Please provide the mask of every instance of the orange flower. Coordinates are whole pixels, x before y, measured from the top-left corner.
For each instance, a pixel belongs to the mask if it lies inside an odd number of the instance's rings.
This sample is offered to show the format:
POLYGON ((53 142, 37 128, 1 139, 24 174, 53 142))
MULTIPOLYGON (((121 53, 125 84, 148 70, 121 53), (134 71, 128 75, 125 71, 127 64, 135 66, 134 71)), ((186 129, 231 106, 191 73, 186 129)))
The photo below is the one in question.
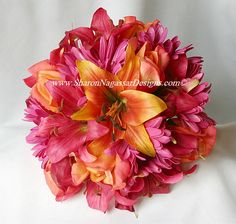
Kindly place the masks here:
MULTIPOLYGON (((114 87, 110 88, 104 85, 98 86, 84 86, 85 94, 88 100, 87 104, 81 109, 72 115, 72 119, 77 120, 96 120, 102 122, 111 128, 112 136, 106 136, 90 144, 90 150, 93 150, 93 146, 96 146, 94 151, 102 150, 103 151, 110 144, 112 139, 124 139, 139 151, 149 156, 154 157, 155 155, 155 150, 143 124, 143 123, 159 114, 167 108, 165 103, 161 99, 154 95, 144 92, 136 90, 136 86, 129 87, 131 86, 114 85, 114 87)), ((140 78, 139 70, 140 68, 139 58, 134 53, 131 46, 129 44, 127 51, 128 56, 125 64, 119 73, 115 76, 88 61, 78 61, 77 66, 81 80, 85 82, 91 81, 98 82, 102 80, 113 82, 133 81, 140 78)))
POLYGON ((56 71, 55 66, 51 65, 47 59, 36 64, 29 68, 29 72, 33 75, 24 80, 27 85, 31 87, 32 87, 31 92, 32 97, 42 104, 45 108, 54 112, 58 112, 59 110, 60 105, 57 105, 57 103, 53 101, 53 98, 50 93, 46 86, 46 83, 50 80, 62 80, 58 71, 56 71))

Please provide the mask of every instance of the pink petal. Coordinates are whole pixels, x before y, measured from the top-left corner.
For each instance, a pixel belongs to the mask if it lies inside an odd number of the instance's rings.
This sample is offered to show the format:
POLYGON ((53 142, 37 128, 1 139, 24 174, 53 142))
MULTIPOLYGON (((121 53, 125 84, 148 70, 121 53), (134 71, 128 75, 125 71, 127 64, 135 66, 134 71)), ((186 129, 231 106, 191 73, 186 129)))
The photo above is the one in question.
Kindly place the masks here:
POLYGON ((188 62, 187 58, 185 54, 180 54, 177 59, 171 59, 170 64, 170 68, 172 75, 173 78, 177 78, 177 80, 181 80, 185 78, 187 70, 188 62))
POLYGON ((177 114, 191 109, 199 105, 198 104, 198 103, 195 98, 186 93, 182 92, 180 94, 176 96, 176 112, 177 114))
POLYGON ((111 32, 114 27, 113 23, 107 13, 103 8, 100 8, 94 13, 93 18, 91 24, 91 28, 93 29, 100 34, 104 34, 107 40, 111 33, 111 32))
POLYGON ((120 191, 116 191, 115 194, 115 198, 116 202, 117 202, 122 205, 127 206, 132 206, 138 201, 136 200, 130 199, 123 196, 118 192, 120 191))
POLYGON ((106 127, 102 125, 95 121, 91 120, 92 121, 88 121, 87 134, 87 138, 86 136, 87 141, 93 140, 101 137, 108 133, 109 129, 106 127))
POLYGON ((181 172, 179 173, 178 173, 174 175, 168 176, 162 173, 161 174, 157 174, 157 175, 161 180, 163 183, 168 184, 174 184, 178 182, 183 179, 183 173, 181 172))
POLYGON ((94 162, 97 158, 97 157, 89 153, 86 146, 82 146, 78 151, 80 159, 85 162, 89 163, 94 162))
POLYGON ((129 162, 124 160, 124 161, 121 160, 119 156, 117 156, 116 159, 116 164, 114 170, 113 177, 114 175, 114 184, 113 188, 116 189, 120 189, 124 188, 126 184, 125 181, 126 180, 130 173, 130 169, 131 167, 129 162))
POLYGON ((87 186, 87 192, 86 197, 89 207, 99 210, 103 211, 104 213, 108 210, 109 204, 114 194, 114 190, 113 192, 111 186, 103 184, 97 184, 91 181, 88 181, 87 186))
POLYGON ((150 121, 145 122, 145 127, 159 128, 163 120, 163 118, 161 117, 157 117, 155 118, 148 120, 150 121))

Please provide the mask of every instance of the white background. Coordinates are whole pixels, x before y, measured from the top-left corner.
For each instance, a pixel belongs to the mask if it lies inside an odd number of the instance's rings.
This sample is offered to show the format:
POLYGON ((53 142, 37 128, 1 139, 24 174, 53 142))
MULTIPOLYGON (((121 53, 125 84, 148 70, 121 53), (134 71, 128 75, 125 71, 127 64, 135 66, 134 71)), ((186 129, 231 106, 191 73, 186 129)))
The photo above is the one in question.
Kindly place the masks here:
POLYGON ((183 224, 187 223, 226 224, 236 223, 236 162, 236 143, 234 143, 236 132, 236 124, 226 125, 222 124, 235 121, 236 99, 236 0, 108 0, 0 0, 0 144, 0 224, 57 223, 77 223, 88 224, 93 223, 100 224, 115 223, 166 224, 183 224), (193 54, 204 56, 204 69, 206 73, 205 80, 212 83, 211 99, 206 110, 210 116, 216 119, 219 124, 217 145, 211 156, 205 161, 201 161, 201 166, 197 173, 190 176, 174 187, 171 194, 154 196, 150 199, 145 198, 137 207, 138 218, 132 213, 126 211, 112 210, 105 215, 88 207, 83 193, 72 199, 62 203, 55 202, 45 183, 43 175, 39 162, 31 156, 30 146, 25 143, 25 135, 29 132, 30 125, 20 121, 23 117, 24 101, 30 92, 21 80, 29 75, 25 69, 38 61, 49 57, 50 50, 54 49, 62 38, 65 30, 69 30, 78 26, 86 26, 90 25, 92 14, 100 6, 105 7, 115 23, 125 15, 135 15, 145 22, 151 21, 158 17, 169 30, 169 38, 177 34, 185 45, 191 43, 195 46, 193 54))

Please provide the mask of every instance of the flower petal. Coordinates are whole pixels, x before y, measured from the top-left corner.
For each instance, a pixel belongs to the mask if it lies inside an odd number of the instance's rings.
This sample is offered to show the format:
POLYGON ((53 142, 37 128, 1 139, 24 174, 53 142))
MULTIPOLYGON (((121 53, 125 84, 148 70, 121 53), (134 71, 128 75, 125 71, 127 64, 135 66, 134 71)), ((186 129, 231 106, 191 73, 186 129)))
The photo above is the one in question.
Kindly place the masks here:
POLYGON ((84 86, 84 88, 85 94, 88 100, 98 107, 101 108, 104 102, 107 102, 107 100, 114 101, 116 101, 116 92, 120 92, 124 88, 121 86, 115 86, 112 88, 108 88, 110 87, 105 84, 109 82, 119 81, 116 76, 98 67, 94 64, 88 61, 82 60, 84 61, 77 61, 77 67, 80 75, 81 81, 85 82, 89 85, 84 86))
POLYGON ((115 190, 124 188, 126 185, 125 181, 128 176, 130 172, 130 163, 128 161, 122 160, 117 154, 116 159, 116 163, 113 174, 114 176, 114 183, 113 187, 115 190))
POLYGON ((88 141, 100 138, 102 136, 103 136, 108 133, 109 129, 106 127, 102 125, 95 121, 88 121, 87 136, 86 138, 87 140, 88 141))
POLYGON ((115 196, 116 202, 117 202, 122 205, 127 206, 133 206, 137 201, 136 199, 132 200, 134 199, 130 199, 123 196, 117 191, 115 192, 115 196))
POLYGON ((215 144, 216 140, 216 127, 213 125, 209 126, 207 127, 209 128, 204 129, 203 132, 204 137, 200 138, 199 141, 199 154, 203 156, 204 157, 209 155, 213 148, 215 144))
POLYGON ((50 80, 60 80, 61 78, 59 72, 51 70, 52 71, 47 70, 38 72, 37 82, 36 83, 33 87, 31 91, 32 96, 45 107, 45 108, 54 112, 58 112, 58 107, 59 107, 53 100, 52 96, 47 88, 46 83, 50 80))
POLYGON ((89 207, 103 211, 104 213, 108 210, 109 204, 114 194, 114 190, 113 192, 111 186, 99 183, 100 184, 95 183, 91 181, 88 181, 87 186, 87 192, 86 197, 89 207))
POLYGON ((109 148, 109 147, 112 142, 112 137, 110 133, 108 133, 103 136, 99 138, 94 140, 88 145, 88 149, 89 153, 93 154, 91 155, 99 156, 103 153, 105 149, 109 148))
MULTIPOLYGON (((126 51, 126 60, 124 65, 117 75, 121 81, 132 81, 139 80, 140 72, 139 73, 140 64, 139 59, 135 54, 135 53, 134 49, 131 44, 129 44, 126 51)), ((137 85, 132 85, 134 86, 125 86, 125 89, 136 89, 137 85)), ((137 83, 138 85, 138 82, 137 83)))
POLYGON ((128 126, 125 133, 125 140, 131 145, 139 151, 149 156, 154 157, 156 152, 147 132, 144 126, 145 125, 140 125, 135 127, 133 126, 128 126))
POLYGON ((89 174, 88 169, 87 171, 86 167, 82 161, 80 161, 77 157, 76 161, 77 159, 76 163, 73 164, 71 170, 72 182, 73 180, 74 184, 78 185, 82 183, 87 177, 89 174))
POLYGON ((93 29, 100 34, 104 34, 107 39, 111 33, 111 32, 114 27, 113 23, 109 16, 108 17, 107 11, 102 8, 100 8, 94 13, 93 18, 91 24, 91 28, 93 29))
POLYGON ((134 90, 125 90, 120 93, 120 95, 126 102, 126 111, 122 113, 122 118, 124 121, 126 123, 133 126, 137 126, 143 123, 148 120, 164 111, 167 107, 165 103, 158 97, 154 95, 140 91, 134 90))
POLYGON ((97 160, 91 163, 85 163, 87 167, 93 168, 100 171, 112 170, 115 165, 115 156, 113 155, 108 155, 104 153, 100 156, 99 156, 97 160))
POLYGON ((76 112, 72 114, 71 119, 74 120, 86 121, 90 120, 94 120, 99 116, 100 112, 99 108, 95 107, 97 106, 90 102, 86 102, 88 103, 86 104, 81 109, 76 112))

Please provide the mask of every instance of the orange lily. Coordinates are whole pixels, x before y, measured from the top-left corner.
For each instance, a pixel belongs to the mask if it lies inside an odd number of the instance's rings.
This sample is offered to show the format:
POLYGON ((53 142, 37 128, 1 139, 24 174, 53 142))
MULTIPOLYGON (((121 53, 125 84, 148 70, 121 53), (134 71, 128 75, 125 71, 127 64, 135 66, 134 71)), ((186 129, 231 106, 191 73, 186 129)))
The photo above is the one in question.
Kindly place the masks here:
MULTIPOLYGON (((112 136, 104 136, 100 139, 93 142, 89 145, 90 151, 97 151, 106 149, 112 141, 112 139, 124 139, 139 151, 149 156, 154 157, 155 155, 155 149, 147 133, 143 123, 159 114, 167 108, 166 104, 161 99, 154 95, 134 89, 137 87, 125 87, 121 85, 110 88, 107 86, 102 85, 100 86, 84 86, 85 94, 88 100, 87 104, 81 109, 72 115, 72 120, 96 120, 100 122, 103 122, 110 127, 112 136)), ((111 82, 118 81, 116 82, 130 81, 141 78, 140 77, 139 71, 140 67, 139 57, 135 55, 131 46, 128 46, 127 53, 128 54, 126 62, 121 71, 116 76, 98 67, 94 64, 88 61, 78 61, 77 66, 81 80, 85 82, 106 80, 111 82)))

